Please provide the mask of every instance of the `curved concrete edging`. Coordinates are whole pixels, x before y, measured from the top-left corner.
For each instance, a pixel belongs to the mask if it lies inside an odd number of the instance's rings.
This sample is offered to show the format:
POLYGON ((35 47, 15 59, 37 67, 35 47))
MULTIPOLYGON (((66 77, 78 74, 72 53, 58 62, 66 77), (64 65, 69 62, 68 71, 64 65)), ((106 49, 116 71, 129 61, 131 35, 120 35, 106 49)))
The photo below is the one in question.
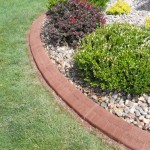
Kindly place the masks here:
POLYGON ((58 95, 60 97, 79 115, 90 124, 106 134, 110 137, 119 142, 132 149, 137 150, 150 150, 150 134, 146 131, 140 129, 130 124, 129 124, 116 116, 108 112, 83 94, 77 89, 58 71, 56 67, 51 61, 44 48, 40 38, 40 33, 41 25, 46 15, 42 15, 32 24, 28 38, 29 49, 30 49, 32 56, 37 67, 44 79, 47 83, 58 95))

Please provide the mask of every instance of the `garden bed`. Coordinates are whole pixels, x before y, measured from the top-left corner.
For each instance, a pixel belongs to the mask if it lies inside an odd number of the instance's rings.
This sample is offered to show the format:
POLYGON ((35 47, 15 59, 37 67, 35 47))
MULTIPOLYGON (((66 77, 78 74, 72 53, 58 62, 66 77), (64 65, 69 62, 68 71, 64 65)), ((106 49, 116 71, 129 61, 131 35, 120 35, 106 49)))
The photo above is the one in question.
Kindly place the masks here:
MULTIPOLYGON (((127 94, 124 92, 119 92, 116 90, 111 91, 103 90, 100 88, 95 88, 84 82, 77 70, 76 66, 74 65, 74 61, 73 57, 75 52, 76 52, 76 48, 71 48, 68 46, 58 46, 56 45, 54 46, 46 40, 50 40, 49 39, 44 37, 46 37, 42 32, 41 36, 46 48, 48 53, 49 53, 51 59, 53 59, 58 68, 68 79, 68 80, 84 93, 84 94, 92 99, 97 103, 103 107, 110 112, 116 115, 130 123, 135 125, 145 130, 150 131, 150 95, 149 93, 140 95, 133 96, 132 94, 127 94)), ((44 22, 44 26, 46 23, 48 22, 44 22)))

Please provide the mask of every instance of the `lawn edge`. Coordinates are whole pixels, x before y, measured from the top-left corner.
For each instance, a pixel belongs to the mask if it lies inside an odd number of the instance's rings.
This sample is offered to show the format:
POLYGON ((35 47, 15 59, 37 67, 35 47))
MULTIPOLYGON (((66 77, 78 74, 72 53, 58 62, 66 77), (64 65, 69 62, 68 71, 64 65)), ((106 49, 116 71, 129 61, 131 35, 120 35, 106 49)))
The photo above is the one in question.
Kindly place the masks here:
POLYGON ((66 103, 83 119, 89 123, 94 127, 98 129, 113 139, 119 142, 132 149, 137 150, 148 150, 150 146, 150 135, 148 132, 138 128, 128 123, 114 115, 110 113, 100 106, 92 101, 77 89, 60 73, 56 67, 49 58, 44 48, 40 38, 40 31, 42 23, 45 18, 45 14, 43 14, 35 20, 32 25, 29 31, 27 39, 28 44, 28 48, 30 51, 31 57, 33 57, 33 59, 38 69, 42 76, 41 76, 46 82, 56 93, 62 100, 66 103))

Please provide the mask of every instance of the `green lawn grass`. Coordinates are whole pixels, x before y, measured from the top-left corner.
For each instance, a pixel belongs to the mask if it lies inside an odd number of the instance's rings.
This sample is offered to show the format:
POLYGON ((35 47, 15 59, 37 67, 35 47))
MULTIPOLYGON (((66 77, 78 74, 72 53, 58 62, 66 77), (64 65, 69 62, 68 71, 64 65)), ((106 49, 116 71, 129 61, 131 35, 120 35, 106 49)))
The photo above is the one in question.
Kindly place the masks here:
POLYGON ((109 144, 98 137, 92 133, 90 133, 80 124, 67 112, 56 103, 54 98, 51 93, 46 90, 38 79, 37 74, 35 70, 31 65, 28 55, 26 40, 26 35, 29 27, 32 23, 35 18, 42 12, 46 11, 46 0, 0 0, 0 150, 70 150, 107 150, 118 149, 115 145, 109 144))

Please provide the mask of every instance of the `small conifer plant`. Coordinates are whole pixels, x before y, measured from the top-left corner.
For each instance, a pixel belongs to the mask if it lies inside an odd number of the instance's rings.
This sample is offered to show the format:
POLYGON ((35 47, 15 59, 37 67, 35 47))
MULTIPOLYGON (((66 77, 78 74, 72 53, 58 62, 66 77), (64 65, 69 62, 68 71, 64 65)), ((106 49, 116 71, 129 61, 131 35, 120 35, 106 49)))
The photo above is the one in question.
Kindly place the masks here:
POLYGON ((125 14, 129 14, 131 10, 131 8, 129 4, 127 4, 129 3, 124 1, 124 0, 119 0, 111 6, 106 10, 106 13, 111 15, 115 15, 119 14, 117 15, 125 14))

